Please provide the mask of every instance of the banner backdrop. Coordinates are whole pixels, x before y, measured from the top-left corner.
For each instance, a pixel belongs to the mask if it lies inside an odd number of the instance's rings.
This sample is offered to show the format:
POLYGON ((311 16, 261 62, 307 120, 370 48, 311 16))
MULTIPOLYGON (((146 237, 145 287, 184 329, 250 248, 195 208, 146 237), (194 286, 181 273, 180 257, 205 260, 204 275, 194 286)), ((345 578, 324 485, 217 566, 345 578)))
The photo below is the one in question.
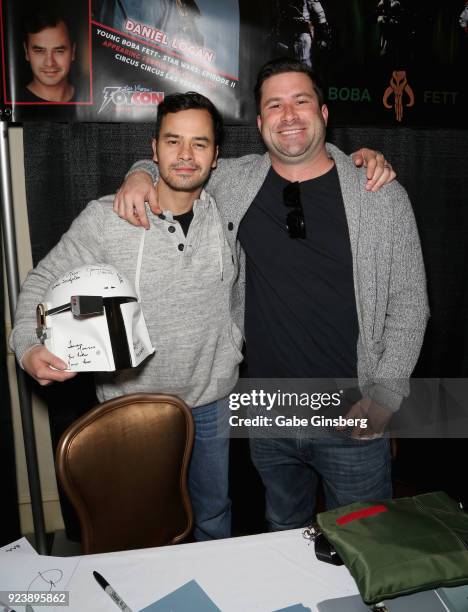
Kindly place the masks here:
POLYGON ((463 0, 346 0, 120 0, 42 0, 2 0, 2 117, 15 121, 32 119, 90 121, 153 121, 159 103, 168 92, 196 90, 212 98, 230 123, 250 123, 255 117, 251 91, 259 65, 270 58, 285 55, 296 56, 320 72, 336 125, 466 126, 468 35, 468 4, 463 0))

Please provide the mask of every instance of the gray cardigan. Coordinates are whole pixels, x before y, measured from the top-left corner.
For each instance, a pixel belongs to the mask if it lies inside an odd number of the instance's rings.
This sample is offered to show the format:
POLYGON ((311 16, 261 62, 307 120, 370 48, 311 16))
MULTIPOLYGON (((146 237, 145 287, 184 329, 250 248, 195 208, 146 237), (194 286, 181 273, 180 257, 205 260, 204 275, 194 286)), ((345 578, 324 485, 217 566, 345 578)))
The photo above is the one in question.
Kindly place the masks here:
MULTIPOLYGON (((429 314, 424 268, 417 229, 410 202, 404 189, 396 180, 374 193, 365 191, 366 176, 364 169, 357 169, 351 159, 333 145, 327 144, 328 153, 334 159, 338 172, 349 230, 353 263, 353 273, 359 330, 358 347, 358 375, 361 388, 369 397, 393 410, 397 410, 403 398, 409 391, 409 379, 419 355, 429 314)), ((231 314, 241 329, 243 325, 245 275, 245 257, 236 239, 240 222, 264 182, 271 165, 269 154, 220 160, 217 169, 212 172, 207 188, 216 200, 226 236, 233 252, 238 254, 238 282, 234 284, 231 295, 231 314)), ((157 168, 151 161, 140 161, 131 170, 147 170, 156 181, 157 168)))

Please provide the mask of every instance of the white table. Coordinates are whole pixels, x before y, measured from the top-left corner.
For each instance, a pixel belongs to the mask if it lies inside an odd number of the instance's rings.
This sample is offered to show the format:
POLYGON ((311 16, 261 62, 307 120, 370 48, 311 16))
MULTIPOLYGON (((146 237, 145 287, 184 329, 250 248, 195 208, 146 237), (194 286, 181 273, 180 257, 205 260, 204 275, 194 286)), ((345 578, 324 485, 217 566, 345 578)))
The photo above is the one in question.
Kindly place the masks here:
POLYGON ((289 605, 300 603, 315 612, 317 603, 325 599, 355 594, 359 591, 346 568, 329 565, 316 559, 312 543, 302 537, 302 530, 288 531, 215 541, 80 557, 75 571, 69 583, 70 608, 56 608, 65 612, 118 612, 119 608, 98 585, 92 575, 93 570, 100 572, 134 611, 139 610, 194 578, 223 612, 270 612, 289 605))

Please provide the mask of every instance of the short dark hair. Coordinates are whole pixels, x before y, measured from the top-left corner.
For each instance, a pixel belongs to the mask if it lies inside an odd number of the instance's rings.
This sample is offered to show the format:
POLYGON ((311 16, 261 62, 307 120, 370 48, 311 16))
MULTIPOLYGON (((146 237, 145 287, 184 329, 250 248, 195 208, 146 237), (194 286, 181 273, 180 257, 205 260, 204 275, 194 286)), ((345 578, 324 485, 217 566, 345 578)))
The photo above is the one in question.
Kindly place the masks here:
POLYGON ((158 111, 155 129, 155 138, 158 139, 162 122, 164 116, 170 113, 176 113, 185 110, 197 109, 208 111, 212 119, 215 143, 217 146, 221 144, 224 130, 223 125, 223 121, 221 115, 213 103, 206 97, 196 92, 189 91, 185 93, 178 93, 170 94, 164 98, 163 102, 158 105, 158 111))
POLYGON ((317 96, 320 107, 325 103, 325 97, 318 77, 314 71, 306 64, 294 58, 286 57, 282 57, 268 61, 262 66, 258 72, 254 92, 257 113, 260 113, 260 107, 263 82, 269 78, 276 75, 291 72, 296 72, 306 74, 311 81, 314 90, 317 96))
POLYGON ((51 7, 50 7, 27 13, 24 17, 23 22, 23 39, 27 45, 29 34, 35 34, 47 28, 52 28, 57 27, 60 23, 64 23, 67 28, 71 42, 75 41, 75 35, 69 19, 65 16, 59 13, 51 7))

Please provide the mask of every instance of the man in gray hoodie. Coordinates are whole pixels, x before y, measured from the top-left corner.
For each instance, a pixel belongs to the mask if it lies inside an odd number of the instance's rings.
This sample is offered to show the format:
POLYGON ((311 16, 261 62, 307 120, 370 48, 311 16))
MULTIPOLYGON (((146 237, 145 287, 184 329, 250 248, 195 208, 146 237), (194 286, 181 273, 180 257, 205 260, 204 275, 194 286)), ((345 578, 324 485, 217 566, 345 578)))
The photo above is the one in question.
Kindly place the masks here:
MULTIPOLYGON (((296 436, 283 439, 251 436, 251 455, 265 485, 267 519, 271 529, 299 528, 313 517, 318 474, 323 478, 327 507, 334 507, 360 500, 391 496, 389 440, 381 436, 390 418, 408 392, 408 380, 419 355, 428 315, 424 269, 415 221, 405 190, 395 181, 376 193, 366 189, 366 178, 340 150, 324 142, 328 111, 315 75, 302 63, 285 58, 269 62, 260 69, 255 90, 258 113, 258 126, 268 151, 264 156, 250 156, 220 162, 208 184, 220 210, 223 226, 233 251, 240 242, 240 275, 231 297, 231 311, 239 329, 244 323, 244 294, 247 368, 250 378, 358 378, 363 398, 352 406, 346 416, 360 424, 342 436, 315 438, 299 428, 296 436)), ((151 179, 141 172, 130 175, 127 185, 119 191, 115 206, 120 215, 137 224, 145 220, 142 202, 146 199, 157 210, 152 184, 155 177, 153 165, 141 161, 137 167, 153 174, 151 179)))
POLYGON ((66 371, 67 365, 40 343, 36 335, 35 308, 43 299, 49 287, 58 277, 74 268, 91 263, 109 263, 130 280, 138 278, 142 306, 151 340, 157 352, 138 368, 109 373, 96 373, 97 394, 100 401, 135 392, 163 392, 179 396, 192 407, 196 433, 189 471, 189 490, 195 518, 194 537, 199 540, 228 537, 230 533, 230 501, 228 495, 229 436, 217 436, 218 400, 228 394, 237 380, 243 334, 231 321, 229 306, 231 290, 237 275, 234 254, 224 235, 215 201, 202 189, 212 169, 216 166, 222 123, 219 113, 208 99, 195 93, 169 95, 159 109, 153 151, 160 175, 156 187, 162 210, 161 214, 152 216, 150 232, 132 226, 117 217, 112 210, 113 195, 90 202, 53 249, 28 275, 19 298, 10 344, 23 368, 42 385, 68 380, 77 373, 66 371))

